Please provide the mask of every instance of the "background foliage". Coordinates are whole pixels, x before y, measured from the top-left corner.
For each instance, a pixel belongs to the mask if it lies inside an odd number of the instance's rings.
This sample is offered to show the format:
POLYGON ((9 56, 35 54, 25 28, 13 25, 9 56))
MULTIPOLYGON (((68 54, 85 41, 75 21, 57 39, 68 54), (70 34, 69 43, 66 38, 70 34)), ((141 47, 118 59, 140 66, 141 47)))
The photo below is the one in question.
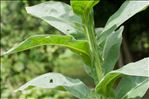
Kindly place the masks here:
MULTIPOLYGON (((63 99, 61 98, 66 97, 70 99, 74 98, 66 92, 62 91, 54 91, 42 89, 33 88, 24 92, 24 94, 18 93, 14 93, 14 90, 24 83, 37 76, 38 75, 52 71, 61 72, 66 75, 74 77, 78 77, 82 80, 88 82, 88 85, 92 86, 92 79, 88 78, 83 70, 83 65, 81 59, 77 55, 70 53, 72 52, 63 48, 57 49, 60 47, 54 46, 51 47, 47 46, 39 47, 32 50, 28 50, 21 53, 5 56, 1 58, 1 78, 0 76, 1 84, 1 95, 2 99, 10 99, 14 98, 29 99, 34 99, 39 98, 46 99, 50 97, 50 99, 63 99)), ((0 49, 2 52, 7 50, 19 42, 32 35, 37 34, 59 34, 60 32, 55 30, 54 28, 50 26, 46 23, 26 13, 25 6, 34 5, 46 1, 46 0, 21 1, 20 1, 1 1, 1 40, 0 45, 1 45, 0 49)), ((149 33, 149 29, 147 26, 149 19, 148 20, 149 13, 147 13, 149 9, 148 9, 136 15, 128 21, 124 23, 125 28, 124 35, 124 39, 121 51, 121 55, 120 59, 118 63, 120 66, 129 62, 138 60, 149 55, 149 39, 148 41, 149 33)), ((100 27, 104 26, 109 16, 113 14, 120 6, 124 0, 119 1, 115 0, 112 1, 108 0, 102 0, 95 8, 95 24, 100 27)), ((64 1, 67 3, 70 3, 66 0, 64 1)))

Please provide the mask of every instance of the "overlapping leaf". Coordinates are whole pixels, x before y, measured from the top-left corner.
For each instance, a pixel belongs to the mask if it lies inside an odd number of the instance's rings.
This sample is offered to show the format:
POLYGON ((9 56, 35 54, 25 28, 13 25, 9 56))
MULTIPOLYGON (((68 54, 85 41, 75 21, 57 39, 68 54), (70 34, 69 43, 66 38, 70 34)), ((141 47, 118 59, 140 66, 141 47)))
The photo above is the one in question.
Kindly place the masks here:
POLYGON ((112 71, 118 59, 120 50, 120 46, 122 41, 122 35, 123 27, 120 28, 120 29, 113 33, 112 33, 108 36, 104 46, 103 52, 103 56, 102 56, 104 60, 103 63, 103 67, 102 67, 104 71, 105 74, 111 71, 111 69, 112 71))
POLYGON ((102 32, 104 29, 103 27, 102 31, 99 31, 99 29, 97 30, 96 28, 96 36, 98 47, 99 52, 102 57, 103 51, 107 37, 113 32, 114 32, 115 28, 116 30, 116 25, 113 26, 109 29, 106 31, 105 30, 103 34, 102 32))
POLYGON ((111 33, 123 23, 133 16, 139 12, 143 10, 149 6, 149 1, 136 1, 126 0, 118 10, 109 18, 105 26, 103 31, 101 31, 103 32, 97 35, 98 43, 99 45, 106 40, 107 35, 109 35, 111 33), (108 31, 111 30, 110 32, 108 31))
POLYGON ((145 58, 141 60, 133 63, 130 63, 123 67, 117 70, 110 72, 107 74, 105 76, 99 83, 96 87, 96 91, 101 94, 102 94, 107 97, 113 97, 113 93, 112 88, 113 85, 115 80, 121 76, 124 75, 132 76, 136 76, 149 77, 149 58, 145 58))
POLYGON ((81 99, 89 99, 90 95, 89 97, 90 93, 90 90, 83 82, 78 79, 74 79, 66 77, 61 74, 57 73, 48 73, 44 74, 35 78, 32 80, 23 85, 15 91, 20 91, 18 90, 22 91, 26 89, 26 88, 30 86, 34 86, 42 88, 55 88, 61 86, 63 87, 73 95, 76 97, 80 98, 81 99))
POLYGON ((125 76, 120 82, 117 88, 116 93, 116 99, 141 99, 141 96, 142 98, 148 89, 149 87, 149 78, 147 77, 139 77, 129 76, 125 76))
POLYGON ((107 30, 103 32, 104 28, 101 33, 98 33, 96 37, 98 42, 98 45, 101 46, 103 44, 104 45, 107 38, 113 31, 114 33, 114 29, 115 30, 117 26, 115 25, 113 26, 107 30))
POLYGON ((43 3, 33 6, 29 7, 26 7, 27 12, 32 15, 36 17, 40 18, 49 23, 49 24, 65 34, 80 33, 82 32, 82 28, 80 27, 81 23, 81 18, 74 14, 71 7, 65 3, 56 1, 51 1, 43 3))
POLYGON ((126 93, 127 94, 123 96, 122 99, 142 99, 142 98, 145 94, 147 91, 149 87, 149 79, 145 79, 147 80, 142 81, 144 82, 138 83, 138 85, 130 90, 130 91, 126 93))
POLYGON ((123 23, 133 16, 137 13, 143 10, 149 6, 149 1, 144 1, 146 0, 142 1, 137 1, 133 0, 135 1, 127 0, 126 0, 118 10, 109 18, 103 31, 103 32, 107 30, 113 26, 116 25, 118 27, 123 23))

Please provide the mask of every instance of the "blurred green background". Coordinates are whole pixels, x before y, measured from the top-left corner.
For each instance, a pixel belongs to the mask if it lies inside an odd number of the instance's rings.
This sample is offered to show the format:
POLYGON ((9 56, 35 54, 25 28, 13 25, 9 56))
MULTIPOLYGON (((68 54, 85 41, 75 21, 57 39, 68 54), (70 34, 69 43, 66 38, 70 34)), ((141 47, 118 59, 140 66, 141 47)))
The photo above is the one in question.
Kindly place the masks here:
MULTIPOLYGON (((76 99, 71 96, 68 92, 55 90, 46 89, 32 88, 27 90, 22 93, 20 92, 16 93, 13 91, 26 82, 39 75, 49 72, 59 72, 74 78, 79 78, 86 83, 90 87, 94 86, 91 78, 84 72, 82 60, 78 55, 74 54, 69 50, 62 47, 54 46, 44 46, 38 47, 33 49, 7 56, 1 57, 1 78, 0 76, 1 84, 1 99, 76 99)), ((7 0, 1 0, 1 15, 0 19, 1 25, 1 33, 0 51, 3 52, 7 50, 16 44, 17 44, 32 35, 41 34, 62 34, 54 28, 49 25, 41 20, 30 15, 25 12, 25 6, 29 6, 37 4, 48 0, 13 0, 15 1, 7 0)), ((123 43, 121 49, 121 55, 119 60, 117 64, 119 67, 131 61, 136 61, 145 57, 149 56, 149 29, 148 25, 149 19, 149 9, 137 14, 128 21, 124 23, 125 27, 123 38, 123 43)), ((95 8, 95 22, 96 26, 100 27, 104 27, 104 26, 110 15, 112 15, 120 6, 125 0, 102 0, 95 8)), ((67 0, 60 0, 68 3, 70 2, 67 0)))

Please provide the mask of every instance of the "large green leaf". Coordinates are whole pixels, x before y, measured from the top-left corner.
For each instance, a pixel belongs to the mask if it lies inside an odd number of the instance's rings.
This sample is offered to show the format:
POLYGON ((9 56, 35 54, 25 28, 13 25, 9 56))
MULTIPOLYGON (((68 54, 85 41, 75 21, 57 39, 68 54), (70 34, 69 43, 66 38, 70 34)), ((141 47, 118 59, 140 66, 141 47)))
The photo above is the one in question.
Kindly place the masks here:
POLYGON ((63 87, 73 95, 76 97, 80 98, 81 99, 89 99, 91 93, 89 88, 81 81, 78 79, 74 79, 67 77, 63 76, 62 74, 56 73, 48 73, 44 74, 35 78, 32 80, 23 85, 15 91, 20 91, 18 90, 22 91, 26 89, 26 88, 30 86, 34 86, 42 88, 55 88, 61 86, 63 87))
POLYGON ((117 70, 112 71, 106 74, 104 78, 97 84, 96 89, 97 92, 107 97, 113 97, 114 93, 113 95, 113 90, 112 88, 115 80, 116 80, 123 75, 132 76, 138 76, 145 77, 149 77, 149 58, 145 58, 141 60, 133 63, 130 63, 117 70))
POLYGON ((142 99, 142 98, 145 94, 149 87, 149 79, 145 79, 147 80, 142 81, 144 82, 138 83, 138 85, 128 92, 127 93, 126 95, 121 98, 124 99, 142 99))
POLYGON ((27 39, 14 47, 2 55, 9 54, 22 51, 33 48, 38 46, 47 45, 58 45, 66 47, 77 53, 81 55, 83 55, 87 57, 89 57, 89 47, 87 41, 83 40, 75 40, 72 36, 68 35, 67 36, 57 35, 35 35, 37 36, 33 36, 27 39))
POLYGON ((145 79, 147 80, 142 81, 144 82, 138 83, 138 85, 128 92, 127 93, 126 95, 121 98, 124 99, 142 99, 142 98, 145 94, 149 87, 149 79, 145 79))
MULTIPOLYGON (((83 59, 85 63, 86 69, 87 67, 89 71, 88 72, 89 75, 93 75, 93 70, 89 70, 92 69, 91 64, 89 49, 89 46, 87 41, 85 40, 77 40, 70 35, 64 35, 66 36, 60 35, 35 35, 37 36, 32 36, 27 39, 19 44, 15 46, 6 52, 1 55, 5 55, 10 54, 23 51, 29 49, 40 46, 47 45, 56 45, 63 46, 68 48, 74 52, 80 55, 83 59)), ((91 77, 95 77, 95 73, 94 76, 91 77)))
POLYGON ((42 3, 34 6, 28 7, 26 7, 27 12, 32 15, 36 17, 40 18, 47 22, 54 27, 65 34, 80 33, 82 31, 82 27, 80 26, 81 24, 81 18, 74 14, 71 7, 68 5, 62 2, 54 1, 47 1, 49 2, 42 3))
POLYGON ((114 66, 116 63, 118 59, 120 48, 120 47, 122 40, 122 35, 123 27, 120 28, 120 29, 115 32, 112 33, 108 36, 104 46, 103 53, 103 54, 102 58, 104 59, 103 64, 103 69, 105 74, 111 71, 112 69, 113 71, 114 66))
POLYGON ((109 18, 103 31, 103 32, 107 30, 113 26, 116 25, 118 27, 127 20, 137 13, 143 10, 149 6, 149 1, 145 1, 145 0, 144 1, 126 0, 118 10, 109 18))
POLYGON ((103 45, 104 47, 104 44, 108 35, 111 33, 123 23, 133 16, 134 15, 139 12, 143 10, 149 6, 149 1, 136 1, 126 0, 118 10, 109 18, 104 28, 100 34, 97 34, 98 45, 102 47, 103 45))
POLYGON ((120 81, 120 82, 116 91, 116 99, 141 99, 141 97, 143 97, 149 87, 149 78, 144 77, 140 77, 128 76, 130 77, 126 76, 120 81))
POLYGON ((71 5, 73 9, 73 11, 79 15, 82 15, 86 13, 87 10, 88 12, 98 3, 99 3, 100 0, 87 0, 89 1, 85 0, 71 0, 71 5))

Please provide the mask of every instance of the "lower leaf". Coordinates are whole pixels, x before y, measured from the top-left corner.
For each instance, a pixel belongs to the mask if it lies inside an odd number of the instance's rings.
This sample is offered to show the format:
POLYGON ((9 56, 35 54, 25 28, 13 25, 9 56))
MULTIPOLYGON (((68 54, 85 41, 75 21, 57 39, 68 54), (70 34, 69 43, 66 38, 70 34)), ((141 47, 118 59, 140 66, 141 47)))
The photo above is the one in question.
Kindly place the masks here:
POLYGON ((63 87, 73 95, 76 97, 80 98, 81 99, 89 99, 91 93, 89 88, 81 81, 78 79, 72 79, 68 77, 63 76, 62 74, 56 73, 48 73, 44 74, 35 78, 32 80, 28 82, 16 90, 16 91, 20 91, 18 90, 22 91, 26 89, 26 88, 30 86, 34 86, 42 88, 55 88, 61 86, 63 87))
POLYGON ((141 97, 143 97, 149 87, 149 78, 147 77, 142 77, 128 76, 130 77, 126 76, 120 81, 120 82, 117 88, 116 93, 116 99, 141 99, 141 97))
POLYGON ((145 58, 141 60, 133 63, 130 63, 117 70, 112 71, 105 75, 105 77, 97 84, 96 88, 96 92, 99 93, 104 96, 109 97, 114 97, 113 85, 114 83, 118 78, 124 76, 122 75, 131 76, 139 76, 144 78, 145 77, 149 77, 149 58, 145 58))

